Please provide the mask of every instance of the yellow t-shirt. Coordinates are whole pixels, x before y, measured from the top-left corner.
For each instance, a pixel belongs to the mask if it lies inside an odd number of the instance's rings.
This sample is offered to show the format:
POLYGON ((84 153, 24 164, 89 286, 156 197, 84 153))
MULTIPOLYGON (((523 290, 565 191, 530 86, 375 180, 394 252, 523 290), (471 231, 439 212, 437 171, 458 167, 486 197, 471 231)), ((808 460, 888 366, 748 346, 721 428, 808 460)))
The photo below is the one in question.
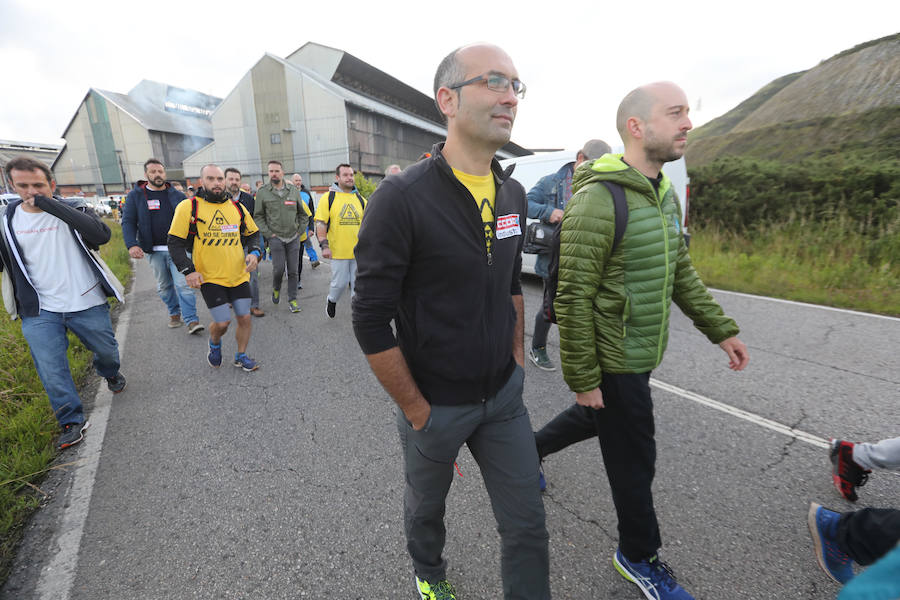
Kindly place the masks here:
MULTIPOLYGON (((201 198, 197 198, 197 235, 193 240, 192 256, 195 268, 203 277, 204 283, 212 283, 227 287, 235 287, 249 280, 249 274, 246 270, 245 255, 241 243, 240 214, 232 201, 217 204, 209 202, 201 198)), ((190 199, 184 199, 176 208, 169 233, 187 240, 188 236, 192 205, 190 199)), ((249 212, 244 209, 245 221, 244 236, 256 233, 258 229, 249 212)))
POLYGON ((493 175, 478 176, 465 173, 456 169, 452 169, 455 176, 470 192, 475 200, 476 206, 481 214, 484 230, 486 249, 489 254, 492 250, 492 244, 494 236, 494 213, 496 193, 496 188, 493 175))
POLYGON ((328 224, 327 239, 334 259, 351 259, 355 258, 354 249, 358 240, 358 233, 361 223, 364 207, 355 193, 336 192, 330 211, 328 199, 331 191, 320 196, 314 219, 328 224))

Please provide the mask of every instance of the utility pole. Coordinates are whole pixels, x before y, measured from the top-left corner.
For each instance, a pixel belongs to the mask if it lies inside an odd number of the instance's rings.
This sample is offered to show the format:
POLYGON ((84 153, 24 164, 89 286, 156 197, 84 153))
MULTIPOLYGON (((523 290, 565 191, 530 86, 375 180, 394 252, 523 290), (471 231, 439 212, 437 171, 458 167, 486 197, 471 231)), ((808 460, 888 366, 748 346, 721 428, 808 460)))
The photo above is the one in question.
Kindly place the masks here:
POLYGON ((124 194, 128 194, 127 181, 126 176, 124 168, 122 159, 122 155, 124 151, 120 149, 115 150, 117 157, 119 166, 123 185, 124 194))

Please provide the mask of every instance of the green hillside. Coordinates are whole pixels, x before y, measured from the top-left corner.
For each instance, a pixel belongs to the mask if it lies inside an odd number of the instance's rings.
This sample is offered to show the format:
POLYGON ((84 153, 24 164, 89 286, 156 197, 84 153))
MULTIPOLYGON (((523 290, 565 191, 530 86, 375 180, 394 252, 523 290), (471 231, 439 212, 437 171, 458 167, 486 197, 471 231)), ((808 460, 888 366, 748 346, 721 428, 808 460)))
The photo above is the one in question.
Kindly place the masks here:
POLYGON ((783 76, 773 81, 733 109, 690 133, 686 159, 691 168, 701 167, 726 156, 774 160, 792 163, 829 156, 842 155, 868 160, 894 160, 900 157, 900 63, 900 33, 863 43, 832 57, 809 70, 783 76))

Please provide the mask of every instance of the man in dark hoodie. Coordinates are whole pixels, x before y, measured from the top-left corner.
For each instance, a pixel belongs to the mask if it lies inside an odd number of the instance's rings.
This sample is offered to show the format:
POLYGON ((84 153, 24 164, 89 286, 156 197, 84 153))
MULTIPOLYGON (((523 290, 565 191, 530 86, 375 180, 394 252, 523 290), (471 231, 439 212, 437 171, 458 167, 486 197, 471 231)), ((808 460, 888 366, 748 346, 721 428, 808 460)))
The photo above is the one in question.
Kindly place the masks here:
POLYGON ((6 175, 21 199, 12 202, 0 212, 0 269, 8 274, 12 290, 4 285, 4 302, 10 315, 22 318, 22 333, 29 345, 36 369, 62 431, 57 443, 59 450, 81 442, 88 426, 79 394, 71 375, 67 352, 67 331, 74 333, 94 355, 94 368, 106 380, 110 391, 117 394, 125 389, 126 381, 119 371, 120 358, 110 319, 107 296, 124 301, 118 284, 91 253, 110 240, 110 229, 81 201, 67 201, 52 197, 56 187, 50 171, 44 163, 27 157, 17 157, 6 164, 6 175))
POLYGON ((198 319, 194 293, 186 283, 184 275, 178 272, 170 256, 167 245, 168 232, 177 206, 186 197, 166 181, 165 167, 159 159, 151 158, 144 163, 145 180, 139 181, 126 198, 121 224, 124 240, 130 256, 135 259, 142 259, 146 254, 156 277, 158 294, 167 307, 169 314, 168 327, 179 327, 184 323, 188 324, 188 334, 195 334, 204 330, 198 319))
POLYGON ((374 373, 398 406, 397 419, 405 470, 404 505, 407 547, 413 563, 418 593, 423 600, 449 600, 456 597, 446 575, 444 513, 459 448, 466 443, 480 467, 501 536, 501 572, 505 599, 550 599, 548 537, 537 475, 538 458, 522 396, 524 380, 524 307, 520 279, 522 241, 527 209, 524 189, 493 157, 509 140, 518 104, 526 90, 510 57, 498 47, 481 44, 457 49, 440 62, 434 81, 435 103, 448 122, 446 143, 435 146, 430 157, 381 182, 364 214, 356 248, 358 271, 353 308, 354 331, 374 373))

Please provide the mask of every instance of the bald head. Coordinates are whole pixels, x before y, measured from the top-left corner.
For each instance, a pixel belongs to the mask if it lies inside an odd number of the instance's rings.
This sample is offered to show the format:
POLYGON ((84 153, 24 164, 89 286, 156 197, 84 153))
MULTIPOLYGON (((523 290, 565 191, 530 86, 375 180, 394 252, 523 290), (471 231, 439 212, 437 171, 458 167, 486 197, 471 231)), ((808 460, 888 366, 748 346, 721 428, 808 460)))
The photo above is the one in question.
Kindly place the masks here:
POLYGON ((675 96, 680 96, 684 97, 684 93, 679 86, 671 82, 654 82, 637 88, 628 93, 619 105, 616 120, 616 127, 623 141, 627 145, 630 140, 627 130, 628 119, 633 118, 639 119, 643 122, 649 122, 654 107, 668 97, 675 96))

